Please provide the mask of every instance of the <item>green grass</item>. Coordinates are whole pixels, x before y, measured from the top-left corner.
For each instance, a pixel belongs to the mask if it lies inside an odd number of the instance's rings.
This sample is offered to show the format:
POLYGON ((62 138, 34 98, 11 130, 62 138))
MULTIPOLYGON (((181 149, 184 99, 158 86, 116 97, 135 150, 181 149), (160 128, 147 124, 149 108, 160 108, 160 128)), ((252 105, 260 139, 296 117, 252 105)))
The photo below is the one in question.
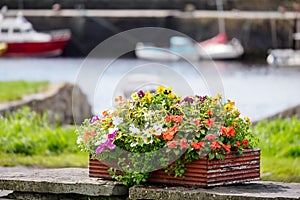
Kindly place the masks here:
POLYGON ((259 147, 261 150, 261 171, 263 180, 281 181, 288 182, 300 182, 300 119, 296 117, 291 118, 283 119, 278 119, 270 121, 262 121, 257 124, 254 129, 260 140, 259 147))
POLYGON ((29 94, 36 93, 43 90, 47 87, 49 83, 45 81, 38 82, 20 81, 11 81, 7 82, 0 82, 0 102, 4 102, 21 99, 24 95, 29 94))
POLYGON ((0 165, 4 166, 25 165, 35 165, 49 167, 60 167, 83 166, 88 166, 88 155, 79 151, 77 147, 76 140, 75 127, 64 127, 57 125, 49 124, 47 114, 40 115, 32 111, 27 107, 25 107, 11 114, 7 114, 4 118, 0 116, 0 165))

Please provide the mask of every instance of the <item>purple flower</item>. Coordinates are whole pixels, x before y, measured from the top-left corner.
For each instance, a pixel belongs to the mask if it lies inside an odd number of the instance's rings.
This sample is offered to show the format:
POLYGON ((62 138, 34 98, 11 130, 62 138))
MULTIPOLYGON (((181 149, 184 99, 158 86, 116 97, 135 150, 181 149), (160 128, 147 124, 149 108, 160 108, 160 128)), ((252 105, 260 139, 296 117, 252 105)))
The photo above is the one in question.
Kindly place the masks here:
POLYGON ((142 90, 139 90, 137 93, 140 98, 144 97, 145 94, 144 93, 142 90))
POLYGON ((189 103, 193 103, 194 99, 193 101, 193 98, 189 97, 186 97, 182 100, 189 103))
POLYGON ((91 119, 90 124, 90 125, 94 125, 96 122, 100 120, 101 119, 97 116, 95 116, 91 119))
POLYGON ((106 147, 110 149, 111 150, 113 150, 116 146, 117 145, 113 144, 113 141, 109 139, 110 140, 108 140, 104 143, 106 147))
POLYGON ((112 140, 112 138, 113 140, 118 132, 118 130, 116 130, 112 133, 110 134, 108 134, 108 138, 112 140))
POLYGON ((199 99, 203 104, 207 96, 203 96, 203 97, 198 95, 194 96, 199 99))
POLYGON ((97 154, 101 154, 105 148, 105 144, 103 144, 99 146, 96 151, 97 154))

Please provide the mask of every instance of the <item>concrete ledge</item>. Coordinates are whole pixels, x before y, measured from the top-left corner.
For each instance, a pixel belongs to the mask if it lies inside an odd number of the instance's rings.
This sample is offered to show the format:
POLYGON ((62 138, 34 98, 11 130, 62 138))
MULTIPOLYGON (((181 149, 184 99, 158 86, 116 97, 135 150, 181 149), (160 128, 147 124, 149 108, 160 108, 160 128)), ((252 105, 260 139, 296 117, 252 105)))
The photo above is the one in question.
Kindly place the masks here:
POLYGON ((129 188, 129 193, 127 187, 117 184, 112 181, 88 177, 88 169, 78 168, 46 169, 40 169, 24 167, 0 167, 0 199, 6 198, 21 199, 84 199, 129 200, 149 199, 158 200, 197 200, 204 199, 225 200, 229 199, 234 200, 264 200, 295 199, 300 199, 300 183, 287 183, 273 182, 257 181, 250 183, 235 185, 210 188, 184 187, 175 186, 151 185, 136 186, 129 188))
POLYGON ((100 196, 104 197, 121 196, 127 196, 128 192, 128 188, 122 185, 113 184, 115 182, 100 179, 90 178, 88 176, 88 169, 78 168, 50 169, 34 169, 22 167, 0 167, 0 190, 11 190, 16 192, 31 193, 37 193, 52 194, 74 194, 88 196, 100 196))
POLYGON ((208 200, 212 199, 217 200, 225 200, 229 199, 234 200, 260 200, 291 199, 300 199, 300 184, 296 183, 288 183, 272 182, 258 181, 253 183, 211 188, 204 189, 204 188, 171 187, 149 186, 136 186, 129 189, 129 197, 134 200, 141 199, 169 200, 180 200, 184 199, 195 200, 205 199, 208 200))

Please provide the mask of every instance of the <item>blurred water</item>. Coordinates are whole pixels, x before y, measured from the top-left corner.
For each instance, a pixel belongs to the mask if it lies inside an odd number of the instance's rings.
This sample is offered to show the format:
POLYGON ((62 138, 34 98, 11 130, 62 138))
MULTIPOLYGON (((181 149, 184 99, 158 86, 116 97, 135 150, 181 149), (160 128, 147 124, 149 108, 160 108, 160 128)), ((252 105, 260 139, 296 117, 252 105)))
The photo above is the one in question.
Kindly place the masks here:
MULTIPOLYGON (((78 84, 88 96, 89 100, 93 106, 94 113, 100 113, 102 109, 106 108, 110 106, 112 97, 118 93, 115 88, 118 87, 118 90, 124 90, 123 94, 127 95, 144 81, 152 80, 153 84, 162 82, 169 83, 180 93, 189 92, 188 87, 195 93, 201 95, 214 94, 218 91, 222 92, 226 97, 236 102, 237 107, 240 109, 244 116, 248 116, 254 120, 258 120, 274 114, 290 107, 300 104, 300 94, 299 90, 300 82, 300 68, 273 68, 263 64, 247 64, 235 61, 220 61, 216 62, 200 61, 196 64, 201 67, 197 71, 188 63, 181 61, 172 63, 157 63, 134 59, 119 59, 110 64, 110 59, 96 59, 85 61, 81 58, 0 58, 0 81, 15 80, 47 80, 52 82, 61 81, 66 81, 78 84), (143 68, 147 68, 146 74, 141 74, 143 68)), ((143 85, 146 89, 152 86, 143 85)))

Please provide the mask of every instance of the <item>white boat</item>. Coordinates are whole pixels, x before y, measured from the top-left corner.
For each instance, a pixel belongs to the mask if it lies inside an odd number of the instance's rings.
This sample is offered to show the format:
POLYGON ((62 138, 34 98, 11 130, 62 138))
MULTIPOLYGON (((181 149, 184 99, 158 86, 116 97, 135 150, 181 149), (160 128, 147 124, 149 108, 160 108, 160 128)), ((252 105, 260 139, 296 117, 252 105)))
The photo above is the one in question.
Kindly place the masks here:
POLYGON ((142 43, 137 43, 135 51, 135 53, 138 58, 151 60, 168 61, 176 61, 180 59, 194 60, 198 60, 199 58, 199 53, 195 44, 188 38, 180 36, 174 36, 170 38, 170 47, 166 48, 156 46, 142 43))
POLYGON ((199 43, 198 42, 199 46, 198 50, 200 55, 200 58, 205 59, 236 59, 242 56, 244 52, 244 49, 239 40, 235 38, 229 41, 227 41, 227 37, 226 33, 219 33, 218 35, 212 38, 199 43))
POLYGON ((61 54, 66 44, 70 39, 72 33, 68 30, 61 30, 53 31, 49 33, 43 33, 35 31, 31 23, 24 18, 21 12, 15 17, 5 17, 0 12, 0 42, 3 42, 7 44, 7 51, 4 52, 4 55, 9 56, 53 56, 61 54))
POLYGON ((266 59, 268 64, 271 65, 281 67, 285 67, 300 66, 300 50, 286 49, 275 49, 273 50, 269 50, 269 54, 266 59))

